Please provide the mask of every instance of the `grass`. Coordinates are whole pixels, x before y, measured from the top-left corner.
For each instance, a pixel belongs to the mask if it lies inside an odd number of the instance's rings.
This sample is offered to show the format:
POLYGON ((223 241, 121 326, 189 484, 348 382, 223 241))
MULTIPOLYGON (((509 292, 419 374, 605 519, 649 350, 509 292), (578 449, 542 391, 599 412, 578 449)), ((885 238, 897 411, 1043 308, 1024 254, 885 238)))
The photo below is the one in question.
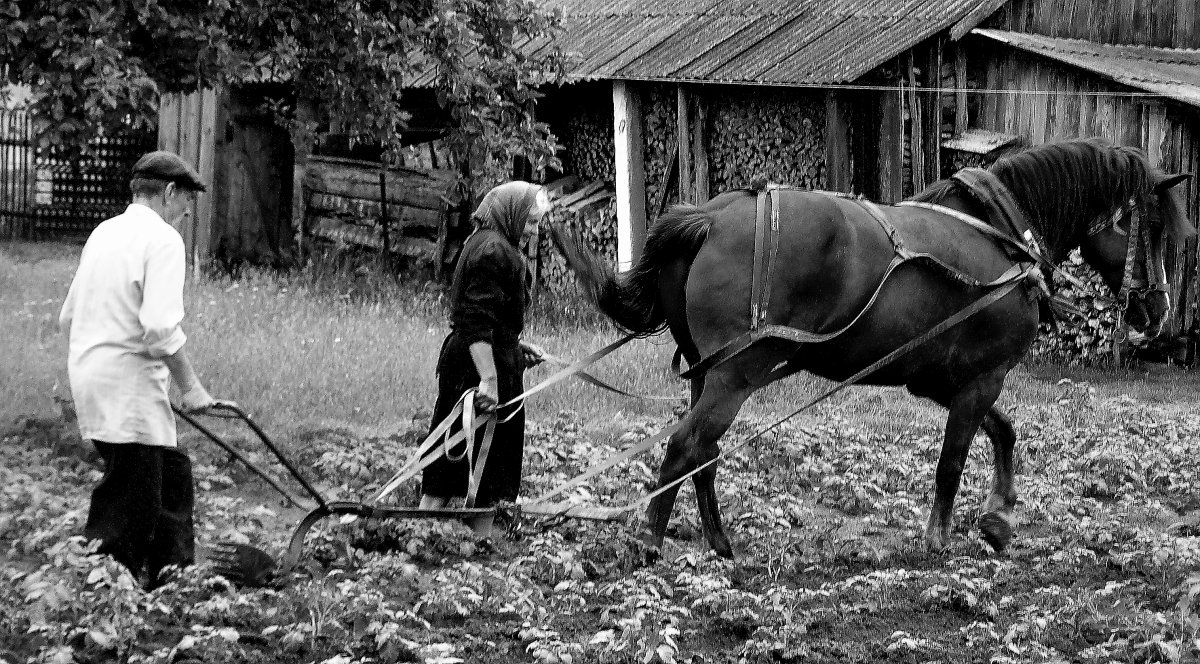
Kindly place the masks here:
MULTIPOLYGON (((436 358, 446 331, 443 289, 376 279, 357 283, 348 270, 329 270, 320 265, 290 276, 254 271, 238 279, 203 277, 189 279, 185 295, 187 347, 205 383, 216 397, 237 399, 268 427, 291 431, 338 424, 386 432, 408 426, 414 418, 427 418, 434 399, 436 358)), ((57 332, 57 314, 77 263, 79 245, 9 243, 0 246, 0 337, 6 340, 0 351, 0 422, 56 414, 54 396, 69 397, 65 336, 57 332)), ((1196 388, 1195 373, 1158 367, 1118 372, 1035 364, 1012 373, 1001 405, 1058 399, 1060 377, 1089 382, 1104 397, 1124 392, 1148 402, 1177 402, 1196 388)), ((531 418, 571 411, 600 434, 620 435, 630 422, 667 417, 679 404, 632 400, 602 392, 579 381, 565 381, 530 400, 531 418)), ((575 298, 540 297, 530 315, 526 336, 566 360, 580 357, 618 337, 618 331, 575 298)), ((941 428, 942 410, 895 388, 862 388, 843 392, 798 421, 819 421, 831 412, 853 413, 863 424, 888 433, 915 421, 941 428)), ((674 347, 667 335, 633 342, 596 366, 594 373, 614 384, 641 393, 687 396, 685 386, 671 376, 669 366, 674 347)), ((746 415, 768 417, 790 412, 830 383, 807 376, 796 376, 760 391, 743 410, 746 415)), ((527 387, 547 377, 554 368, 544 366, 526 374, 527 387)))
MULTIPOLYGON (((635 535, 636 513, 626 525, 528 520, 492 553, 454 523, 403 520, 342 527, 332 520, 306 543, 307 567, 279 591, 230 590, 203 564, 157 595, 122 587, 113 564, 87 557, 76 539, 99 468, 55 447, 61 426, 3 431, 11 419, 58 415, 52 395, 66 396, 64 340, 54 323, 80 248, 76 246, 12 244, 0 246, 0 635, 0 660, 71 655, 104 662, 118 642, 147 661, 341 661, 358 658, 380 661, 681 661, 746 662, 899 662, 1194 661, 1200 591, 1200 473, 1193 462, 1200 419, 1193 411, 1196 373, 1158 365, 1112 371, 1032 363, 1011 374, 1000 404, 1013 415, 1019 436, 1017 536, 1008 552, 995 556, 978 543, 973 523, 990 485, 990 450, 977 443, 964 472, 950 552, 928 555, 921 541, 944 412, 897 389, 863 388, 843 392, 777 433, 727 456, 718 473, 719 500, 740 559, 714 560, 700 536, 696 500, 688 488, 677 503, 661 559, 648 563, 635 535), (343 559, 353 541, 355 565, 343 559)), ((417 438, 433 398, 433 367, 445 328, 441 289, 402 285, 322 264, 287 276, 262 273, 191 280, 187 292, 189 347, 212 392, 240 400, 272 431, 291 433, 293 456, 328 495, 362 498, 386 481, 403 449, 417 438)), ((523 495, 536 496, 611 454, 638 423, 669 418, 672 405, 623 399, 570 380, 531 400, 523 495)), ((196 449, 198 547, 235 534, 279 550, 298 516, 211 445, 196 449)), ((617 332, 573 298, 537 302, 528 336, 564 358, 577 358, 613 339, 617 332)), ((675 394, 683 390, 667 372, 673 347, 663 338, 634 342, 596 367, 598 375, 639 392, 675 394)), ((830 383, 798 375, 756 393, 727 441, 739 440, 760 422, 784 415, 830 383)), ((575 497, 595 505, 618 506, 649 491, 655 459, 631 460, 590 479, 575 497)), ((537 369, 526 382, 541 380, 550 370, 537 369)))

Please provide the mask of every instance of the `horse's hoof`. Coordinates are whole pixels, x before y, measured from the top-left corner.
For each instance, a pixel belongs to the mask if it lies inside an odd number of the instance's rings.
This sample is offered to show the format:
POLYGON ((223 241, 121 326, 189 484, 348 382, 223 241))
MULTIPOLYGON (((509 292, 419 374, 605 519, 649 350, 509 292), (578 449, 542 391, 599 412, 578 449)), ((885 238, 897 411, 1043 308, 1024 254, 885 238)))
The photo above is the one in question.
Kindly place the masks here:
POLYGON ((997 512, 990 512, 980 517, 978 523, 985 542, 997 552, 1003 551, 1011 541, 1013 530, 1009 519, 997 512))
POLYGON ((657 561, 661 556, 661 552, 664 540, 664 538, 656 535, 652 532, 648 531, 644 531, 639 538, 643 546, 642 553, 642 557, 646 563, 652 563, 657 561))
POLYGON ((927 532, 925 538, 926 549, 928 553, 935 554, 940 554, 947 550, 948 546, 948 537, 939 533, 931 533, 927 532))

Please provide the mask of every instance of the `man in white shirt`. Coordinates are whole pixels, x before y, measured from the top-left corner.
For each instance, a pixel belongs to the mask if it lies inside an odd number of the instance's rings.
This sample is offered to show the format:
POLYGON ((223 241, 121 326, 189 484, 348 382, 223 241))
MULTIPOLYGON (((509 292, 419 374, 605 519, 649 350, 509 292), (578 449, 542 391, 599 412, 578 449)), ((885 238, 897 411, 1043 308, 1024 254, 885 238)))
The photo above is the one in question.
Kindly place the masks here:
POLYGON ((148 586, 158 586, 160 571, 167 565, 187 566, 194 561, 193 505, 194 495, 190 458, 177 448, 176 425, 168 395, 170 377, 180 387, 183 410, 201 412, 217 404, 201 384, 183 348, 187 339, 181 327, 186 260, 183 240, 176 229, 189 215, 196 192, 206 190, 197 173, 176 154, 160 151, 144 155, 134 166, 131 187, 133 201, 124 213, 101 223, 89 237, 60 315, 60 328, 70 333, 68 371, 82 438, 92 441, 105 461, 106 473, 93 492, 84 534, 101 541, 100 552, 110 554, 138 576, 145 574, 148 586))

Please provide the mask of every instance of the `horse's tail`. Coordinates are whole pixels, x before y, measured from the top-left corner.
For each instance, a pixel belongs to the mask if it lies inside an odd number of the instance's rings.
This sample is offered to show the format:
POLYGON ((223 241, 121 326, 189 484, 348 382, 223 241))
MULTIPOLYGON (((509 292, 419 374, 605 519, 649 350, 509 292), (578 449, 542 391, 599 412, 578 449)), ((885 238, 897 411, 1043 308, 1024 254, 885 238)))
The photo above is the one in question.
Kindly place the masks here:
POLYGON ((690 263, 706 238, 713 219, 697 205, 681 204, 674 206, 650 228, 642 254, 627 274, 617 276, 612 267, 588 247, 556 225, 550 226, 554 243, 563 254, 589 300, 623 329, 638 336, 648 336, 663 331, 667 325, 666 315, 659 299, 659 275, 664 265, 681 260, 690 263))

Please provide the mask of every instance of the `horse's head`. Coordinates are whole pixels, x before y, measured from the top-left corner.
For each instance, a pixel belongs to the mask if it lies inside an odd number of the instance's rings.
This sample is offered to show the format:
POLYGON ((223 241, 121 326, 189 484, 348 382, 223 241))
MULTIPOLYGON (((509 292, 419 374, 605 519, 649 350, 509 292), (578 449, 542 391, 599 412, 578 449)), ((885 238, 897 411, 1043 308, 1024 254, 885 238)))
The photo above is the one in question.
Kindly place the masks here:
POLYGON ((1170 311, 1167 277, 1164 254, 1164 236, 1169 235, 1179 244, 1196 233, 1187 219, 1175 186, 1189 178, 1189 174, 1166 174, 1156 170, 1152 179, 1150 190, 1132 198, 1113 212, 1103 215, 1092 223, 1081 247, 1082 255, 1118 297, 1118 304, 1124 311, 1125 322, 1131 327, 1129 338, 1133 344, 1141 344, 1160 335, 1164 330, 1170 311))

